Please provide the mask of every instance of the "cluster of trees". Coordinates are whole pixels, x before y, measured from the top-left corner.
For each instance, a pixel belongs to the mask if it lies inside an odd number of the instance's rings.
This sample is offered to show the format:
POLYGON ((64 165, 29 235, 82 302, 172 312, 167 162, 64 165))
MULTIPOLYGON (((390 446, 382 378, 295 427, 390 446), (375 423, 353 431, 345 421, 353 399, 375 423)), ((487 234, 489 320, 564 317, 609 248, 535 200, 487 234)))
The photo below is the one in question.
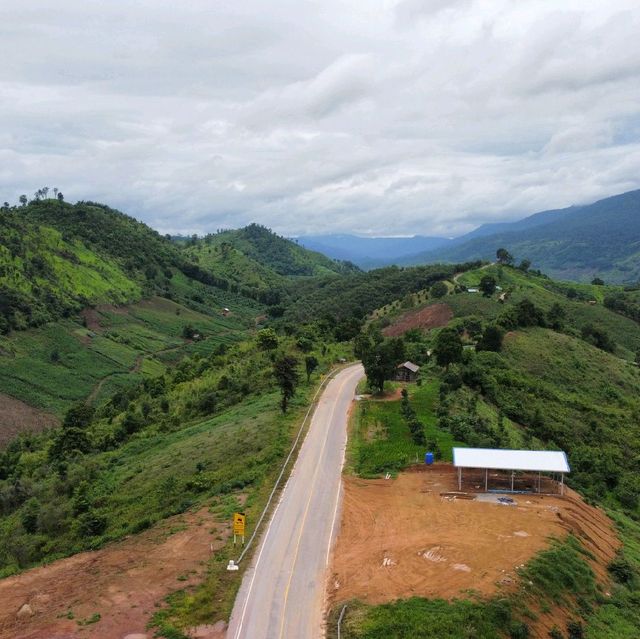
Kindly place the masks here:
POLYGON ((354 319, 361 321, 371 312, 397 300, 401 300, 410 294, 417 293, 449 278, 455 273, 477 268, 481 263, 476 261, 457 265, 432 265, 403 268, 393 266, 322 281, 319 286, 317 282, 297 283, 291 302, 284 314, 284 319, 295 323, 312 321, 317 317, 332 316, 336 322, 354 319))
POLYGON ((426 444, 426 440, 424 426, 418 418, 416 413, 409 400, 407 388, 402 390, 401 412, 406 422, 411 433, 412 439, 416 445, 423 446, 426 444))

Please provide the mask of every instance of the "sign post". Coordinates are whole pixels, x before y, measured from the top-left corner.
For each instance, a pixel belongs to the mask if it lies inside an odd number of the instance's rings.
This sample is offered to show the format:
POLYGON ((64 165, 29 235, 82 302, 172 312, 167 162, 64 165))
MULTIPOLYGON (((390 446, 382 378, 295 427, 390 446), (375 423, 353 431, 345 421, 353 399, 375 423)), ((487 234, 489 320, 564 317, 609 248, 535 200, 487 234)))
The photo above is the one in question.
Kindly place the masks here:
POLYGON ((234 547, 236 545, 237 537, 241 537, 242 546, 245 542, 245 531, 246 517, 244 513, 234 513, 233 518, 234 547))

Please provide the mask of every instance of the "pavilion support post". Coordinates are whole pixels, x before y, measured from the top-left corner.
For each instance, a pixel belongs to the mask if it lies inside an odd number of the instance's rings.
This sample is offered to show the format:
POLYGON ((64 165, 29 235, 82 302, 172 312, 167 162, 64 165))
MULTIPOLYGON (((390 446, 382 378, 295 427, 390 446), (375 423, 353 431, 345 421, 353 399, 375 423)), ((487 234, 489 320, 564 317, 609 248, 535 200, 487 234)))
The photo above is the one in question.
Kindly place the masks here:
POLYGON ((488 492, 488 469, 485 469, 485 492, 488 492))
POLYGON ((541 472, 539 472, 538 479, 538 493, 541 493, 541 472))
POLYGON ((562 497, 564 494, 564 473, 561 473, 561 482, 560 493, 562 497))
POLYGON ((462 470, 460 466, 458 469, 458 490, 461 491, 462 474, 462 470))
POLYGON ((514 481, 515 473, 513 470, 511 473, 511 492, 515 491, 514 490, 514 481))

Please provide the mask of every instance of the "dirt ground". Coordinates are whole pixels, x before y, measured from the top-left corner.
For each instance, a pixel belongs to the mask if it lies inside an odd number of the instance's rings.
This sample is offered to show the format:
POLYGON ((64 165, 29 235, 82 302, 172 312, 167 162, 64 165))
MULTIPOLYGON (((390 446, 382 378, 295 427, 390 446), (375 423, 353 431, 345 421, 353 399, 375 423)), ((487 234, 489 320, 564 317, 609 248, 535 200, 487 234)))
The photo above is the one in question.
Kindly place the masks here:
POLYGON ((21 432, 38 432, 50 427, 55 427, 59 425, 59 421, 55 416, 30 406, 24 402, 4 394, 0 393, 0 448, 21 432))
MULTIPOLYGON (((0 581, 0 639, 115 639, 150 639, 153 633, 145 629, 157 606, 167 594, 197 582, 206 569, 206 562, 212 552, 221 546, 229 533, 229 525, 216 524, 206 508, 196 513, 187 513, 167 520, 150 530, 95 552, 86 552, 0 581), (86 624, 96 613, 101 616, 98 622, 86 624)), ((208 638, 221 636, 213 625, 194 635, 208 638)))
POLYGON ((399 475, 397 479, 363 480, 351 477, 344 477, 344 502, 341 527, 335 548, 329 594, 333 603, 354 598, 373 604, 411 596, 449 599, 461 596, 469 589, 486 596, 516 586, 515 569, 547 546, 550 536, 562 537, 572 531, 599 560, 594 566, 599 577, 606 581, 606 567, 619 545, 610 521, 602 511, 587 505, 571 490, 566 498, 550 496, 515 495, 516 506, 440 496, 442 492, 453 491, 457 488, 452 467, 442 464, 399 475))
POLYGON ((414 328, 429 329, 444 326, 450 321, 453 316, 452 312, 448 305, 439 303, 420 309, 407 312, 401 315, 382 331, 385 336, 394 337, 402 335, 407 331, 414 328))

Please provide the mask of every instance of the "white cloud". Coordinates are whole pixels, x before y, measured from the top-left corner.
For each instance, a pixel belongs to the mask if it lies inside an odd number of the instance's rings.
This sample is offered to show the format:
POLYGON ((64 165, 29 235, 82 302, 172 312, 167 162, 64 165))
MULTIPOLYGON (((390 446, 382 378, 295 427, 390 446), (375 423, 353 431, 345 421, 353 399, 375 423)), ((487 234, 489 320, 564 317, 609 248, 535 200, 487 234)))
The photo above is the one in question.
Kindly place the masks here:
POLYGON ((0 183, 3 201, 46 184, 59 186, 69 199, 99 199, 141 218, 162 231, 201 231, 258 221, 287 234, 348 230, 373 234, 460 233, 486 221, 512 219, 537 210, 573 204, 640 187, 640 40, 640 6, 630 0, 566 0, 561 6, 541 0, 495 1, 388 0, 377 4, 343 0, 226 3, 137 0, 125 4, 91 0, 29 1, 9 0, 0 7, 0 120, 0 183))

